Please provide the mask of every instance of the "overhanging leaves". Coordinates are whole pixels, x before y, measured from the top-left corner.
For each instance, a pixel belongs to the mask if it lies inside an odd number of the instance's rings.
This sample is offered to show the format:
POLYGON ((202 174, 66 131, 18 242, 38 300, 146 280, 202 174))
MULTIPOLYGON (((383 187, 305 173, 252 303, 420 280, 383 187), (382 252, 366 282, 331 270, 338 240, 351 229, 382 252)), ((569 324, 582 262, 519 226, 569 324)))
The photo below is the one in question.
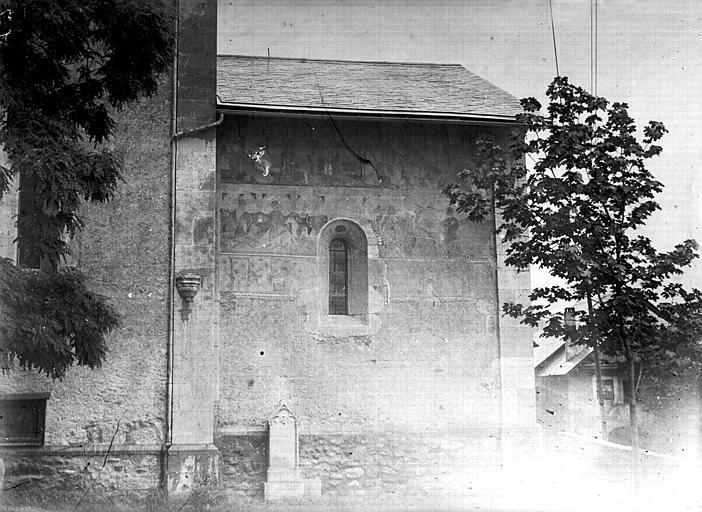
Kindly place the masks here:
POLYGON ((72 364, 79 364, 94 368, 101 365, 107 350, 106 335, 120 325, 120 317, 101 295, 92 292, 87 288, 83 275, 69 269, 56 273, 18 269, 9 259, 0 259, 0 288, 3 292, 3 299, 0 303, 0 340, 0 356, 6 359, 16 359, 22 368, 37 369, 52 378, 61 378, 72 364))

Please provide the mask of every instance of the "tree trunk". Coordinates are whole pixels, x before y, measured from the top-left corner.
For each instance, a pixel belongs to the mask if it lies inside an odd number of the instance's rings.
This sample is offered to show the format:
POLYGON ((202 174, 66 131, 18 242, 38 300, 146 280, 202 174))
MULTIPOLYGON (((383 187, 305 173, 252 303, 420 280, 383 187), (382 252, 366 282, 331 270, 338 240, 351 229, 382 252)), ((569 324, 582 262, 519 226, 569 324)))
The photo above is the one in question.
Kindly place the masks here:
POLYGON ((603 394, 601 369, 598 344, 595 344, 593 354, 595 365, 597 396, 599 407, 602 440, 607 442, 608 438, 607 417, 603 394))
POLYGON ((631 354, 627 354, 627 358, 630 386, 630 402, 629 406, 630 414, 630 431, 631 453, 632 475, 635 488, 638 488, 640 479, 640 468, 639 451, 640 453, 637 403, 635 362, 631 354))
MULTIPOLYGON (((602 440, 607 442, 608 438, 607 418, 602 387, 602 377, 600 365, 599 348, 599 340, 595 341, 593 355, 595 364, 596 386, 596 390, 599 407, 602 440)), ((587 297, 588 317, 591 320, 592 312, 592 301, 590 292, 587 292, 586 299, 587 297)))

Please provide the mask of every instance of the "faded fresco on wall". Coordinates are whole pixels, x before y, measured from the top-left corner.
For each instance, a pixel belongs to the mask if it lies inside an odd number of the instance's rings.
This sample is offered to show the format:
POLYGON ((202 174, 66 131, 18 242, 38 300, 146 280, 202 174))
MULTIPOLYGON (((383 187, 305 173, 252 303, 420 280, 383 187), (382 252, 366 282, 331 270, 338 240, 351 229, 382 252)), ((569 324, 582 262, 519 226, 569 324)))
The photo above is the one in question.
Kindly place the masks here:
POLYGON ((347 121, 330 119, 286 119, 236 116, 227 117, 218 137, 218 164, 221 182, 281 185, 361 187, 378 188, 437 188, 437 177, 451 176, 468 164, 477 132, 465 127, 448 127, 429 125, 347 121))
POLYGON ((490 223, 476 224, 459 215, 449 206, 446 198, 437 193, 430 194, 383 191, 373 192, 358 188, 347 188, 342 191, 325 188, 307 189, 291 192, 285 189, 255 186, 237 187, 225 184, 220 195, 220 250, 224 252, 251 252, 308 255, 315 255, 318 234, 326 223, 335 218, 350 218, 364 225, 378 241, 383 257, 396 258, 443 259, 456 257, 479 259, 487 256, 491 243, 490 223))
POLYGON ((253 293, 296 294, 305 284, 305 280, 309 281, 308 276, 315 274, 315 262, 305 259, 282 258, 244 257, 230 257, 222 259, 219 271, 221 289, 227 291, 235 291, 239 293, 253 293))

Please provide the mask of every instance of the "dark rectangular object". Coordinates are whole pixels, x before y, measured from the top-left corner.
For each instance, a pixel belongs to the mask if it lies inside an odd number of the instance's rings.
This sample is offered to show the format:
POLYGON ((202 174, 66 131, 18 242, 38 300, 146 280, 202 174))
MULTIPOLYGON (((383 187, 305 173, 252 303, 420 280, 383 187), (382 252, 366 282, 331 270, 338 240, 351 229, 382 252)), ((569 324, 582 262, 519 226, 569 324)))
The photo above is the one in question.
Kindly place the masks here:
POLYGON ((45 393, 30 394, 0 395, 0 446, 44 446, 46 404, 49 394, 45 393))

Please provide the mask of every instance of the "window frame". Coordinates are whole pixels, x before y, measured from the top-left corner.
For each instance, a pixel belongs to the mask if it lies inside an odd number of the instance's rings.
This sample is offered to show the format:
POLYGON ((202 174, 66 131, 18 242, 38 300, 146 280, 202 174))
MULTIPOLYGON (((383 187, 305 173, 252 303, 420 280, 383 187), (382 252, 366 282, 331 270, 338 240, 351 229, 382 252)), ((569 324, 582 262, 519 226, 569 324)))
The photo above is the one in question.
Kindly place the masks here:
POLYGON ((50 392, 41 392, 37 393, 20 393, 0 394, 0 416, 10 415, 10 409, 20 407, 35 409, 35 417, 31 424, 27 423, 27 428, 33 429, 33 433, 24 435, 20 434, 8 435, 9 433, 0 423, 0 447, 40 447, 44 445, 45 437, 46 415, 47 401, 50 396, 50 392))
POLYGON ((607 400, 615 403, 615 397, 616 393, 615 389, 616 383, 614 377, 606 377, 602 376, 602 386, 603 400, 607 400), (610 389, 606 389, 605 382, 611 383, 610 389))
POLYGON ((342 238, 338 237, 334 237, 330 240, 328 249, 329 259, 329 282, 328 295, 329 299, 328 312, 329 316, 349 316, 349 282, 352 278, 349 267, 349 248, 347 242, 342 238), (343 254, 343 270, 335 270, 335 264, 332 254, 343 254), (342 293, 335 293, 333 284, 342 285, 342 293), (332 247, 337 242, 342 246, 338 249, 332 247), (339 298, 343 298, 343 304, 336 304, 339 298), (343 280, 343 284, 339 281, 343 280))
MULTIPOLYGON (((23 225, 30 222, 35 224, 37 215, 35 197, 35 191, 38 179, 36 176, 28 176, 20 172, 19 179, 17 213, 17 239, 19 240, 23 225)), ((18 267, 28 269, 38 270, 42 268, 41 256, 36 253, 36 247, 26 246, 21 247, 18 242, 16 262, 18 267)))
POLYGON ((20 247, 19 243, 22 227, 27 223, 31 223, 35 224, 39 222, 38 218, 41 214, 41 210, 36 200, 36 191, 39 178, 35 175, 30 176, 20 173, 18 181, 19 185, 17 192, 17 212, 16 235, 17 241, 15 262, 17 266, 23 269, 50 272, 55 272, 57 269, 57 262, 52 262, 45 256, 41 254, 36 246, 32 245, 20 247))

